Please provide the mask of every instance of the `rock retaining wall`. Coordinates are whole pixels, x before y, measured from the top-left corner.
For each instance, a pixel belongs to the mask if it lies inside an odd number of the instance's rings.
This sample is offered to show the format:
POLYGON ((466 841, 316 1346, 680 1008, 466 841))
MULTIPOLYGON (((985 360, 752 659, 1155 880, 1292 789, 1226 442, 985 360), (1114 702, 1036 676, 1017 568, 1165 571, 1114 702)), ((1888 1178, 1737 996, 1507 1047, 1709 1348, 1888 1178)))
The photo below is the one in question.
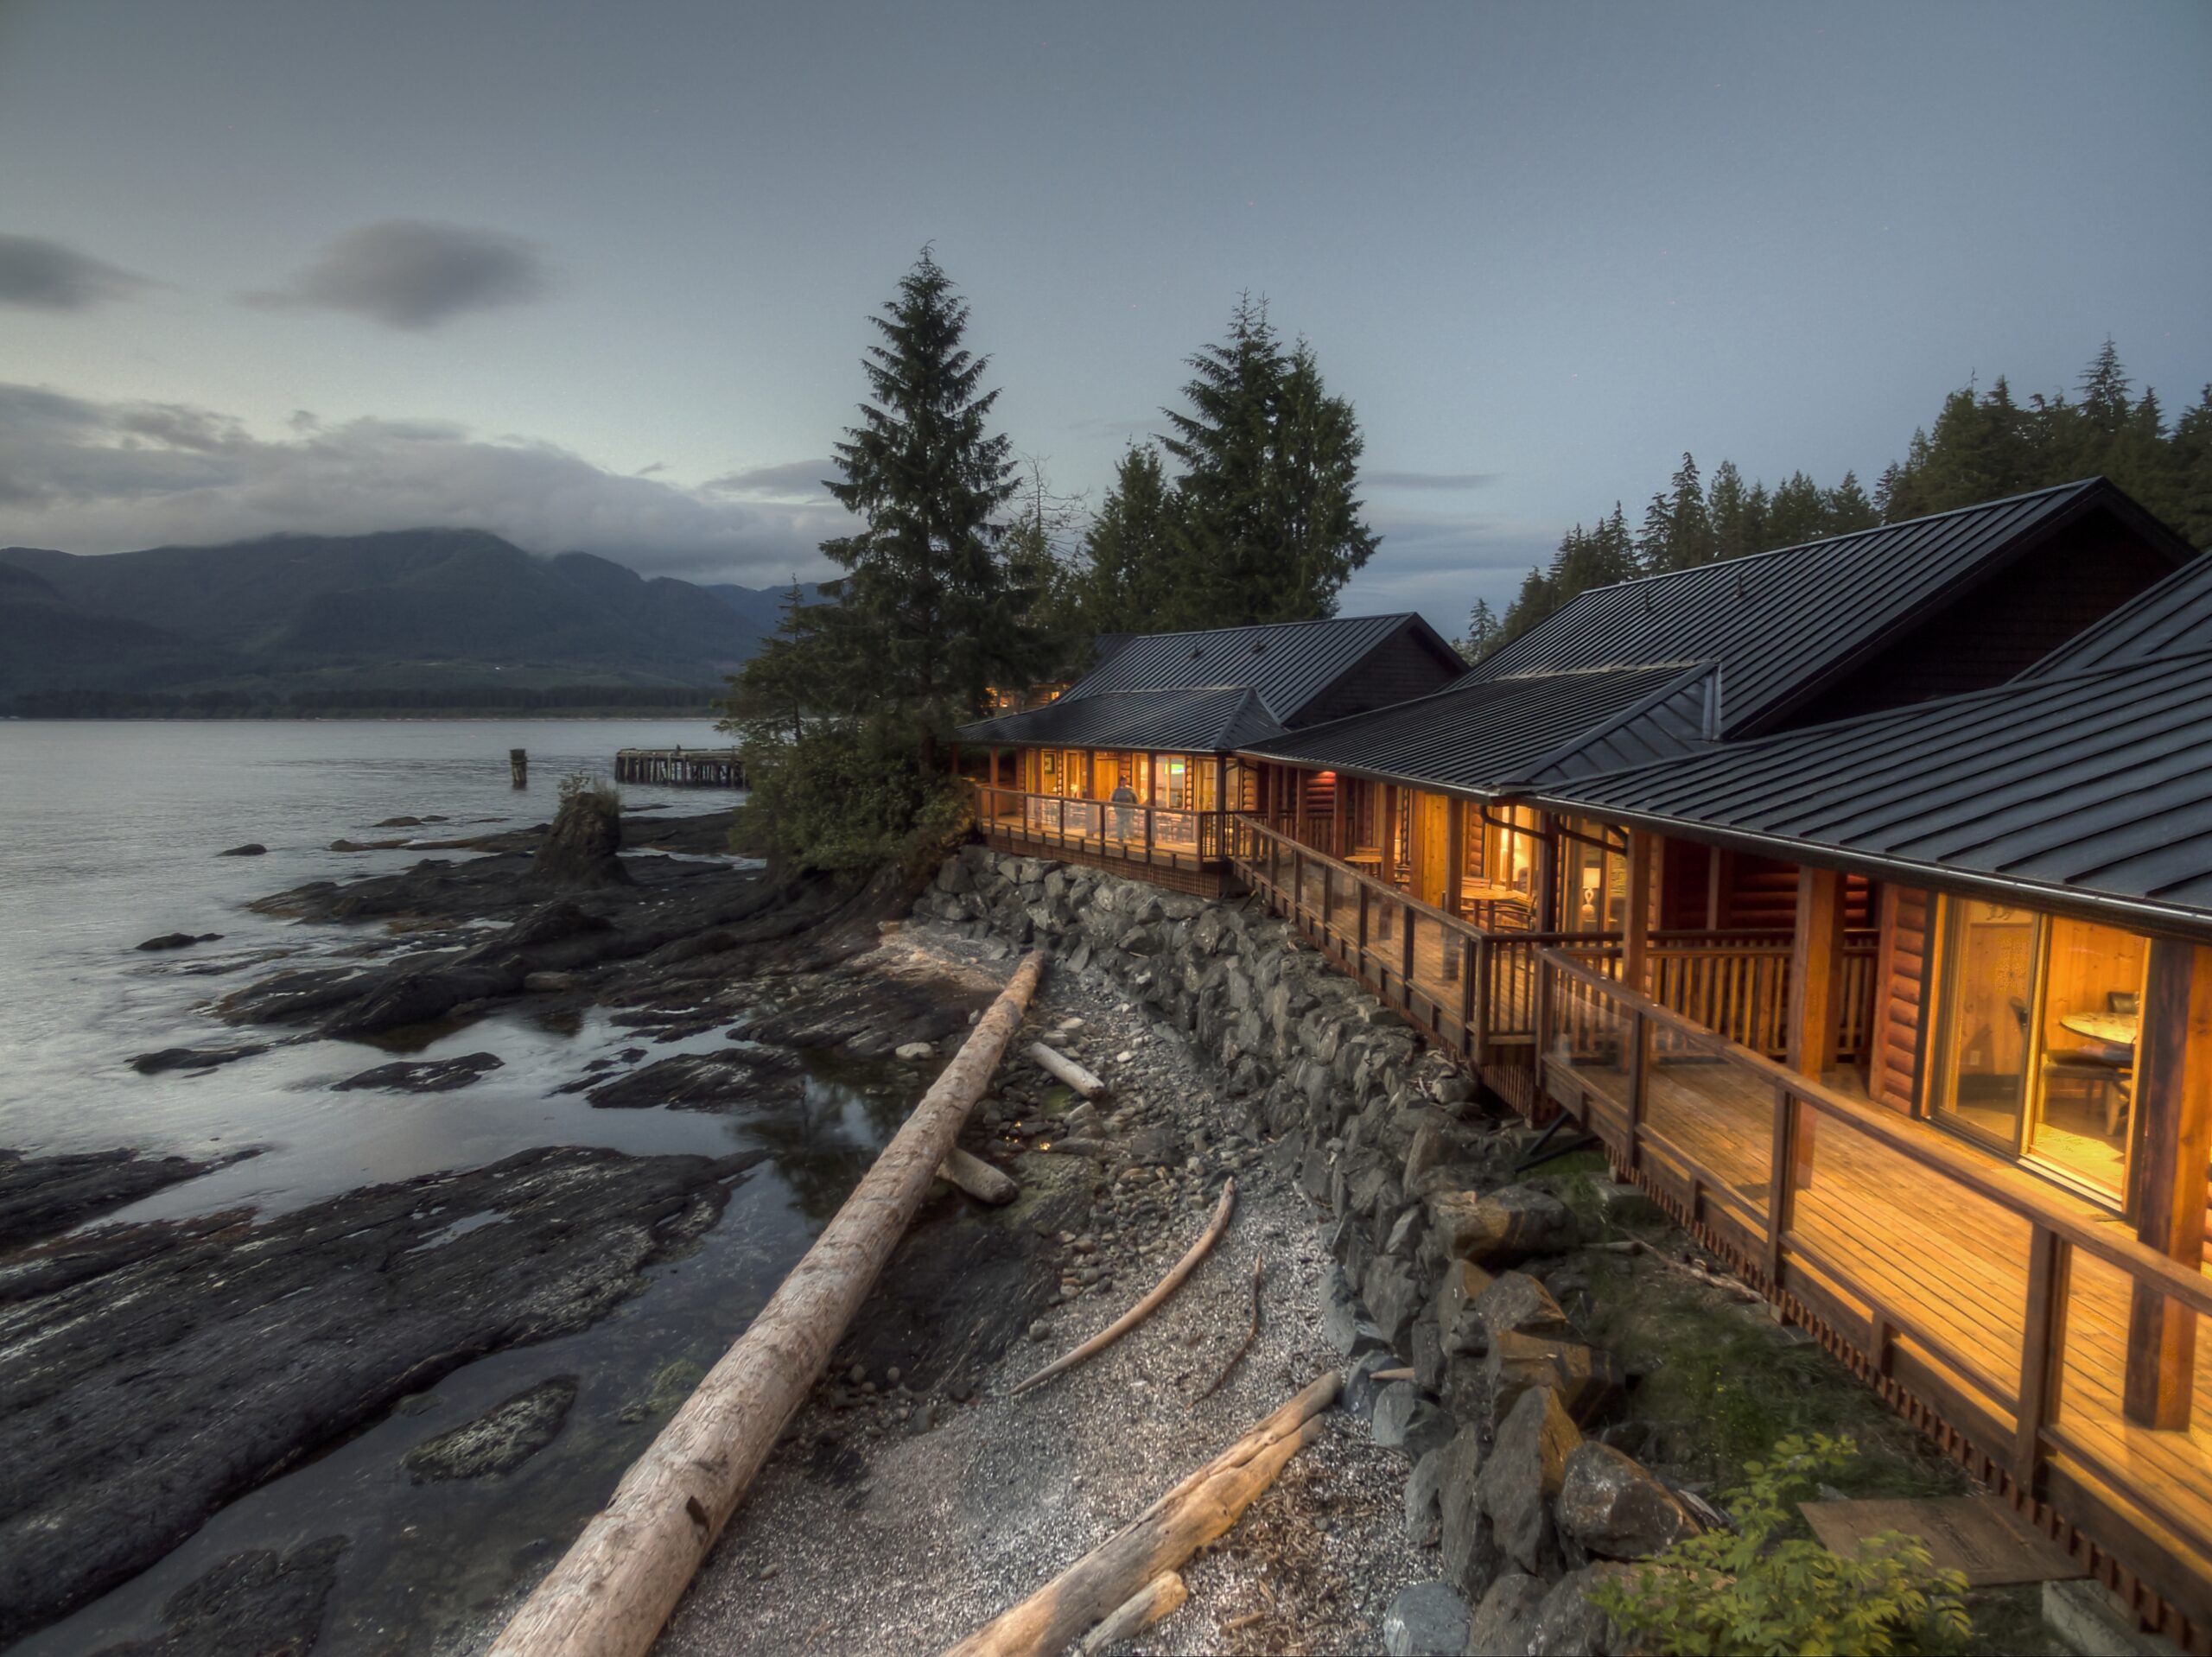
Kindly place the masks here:
MULTIPOLYGON (((1096 971, 1191 1038, 1273 1142, 1266 1162, 1325 1209, 1325 1234, 1343 1272, 1326 1328, 1351 1363, 1345 1400, 1370 1418, 1376 1438, 1408 1454, 1407 1522, 1416 1536, 1441 1547, 1441 1578, 1471 1610, 1469 1652, 1604 1652, 1612 1632, 1580 1591, 1595 1578, 1662 1549, 1695 1523, 1669 1488, 1605 1438, 1624 1415, 1627 1381, 1609 1355, 1582 1343, 1545 1279, 1579 1269, 1564 1259, 1581 1243, 1576 1214, 1541 1182, 1516 1183, 1512 1168, 1528 1137, 1517 1121, 1484 1108, 1467 1077, 1253 900, 1201 900, 1094 869, 969 848, 944 863, 915 912, 975 935, 1046 949, 1073 969, 1096 971)), ((1389 1628, 1392 1644, 1440 1650, 1435 1585, 1422 1584, 1389 1628)))

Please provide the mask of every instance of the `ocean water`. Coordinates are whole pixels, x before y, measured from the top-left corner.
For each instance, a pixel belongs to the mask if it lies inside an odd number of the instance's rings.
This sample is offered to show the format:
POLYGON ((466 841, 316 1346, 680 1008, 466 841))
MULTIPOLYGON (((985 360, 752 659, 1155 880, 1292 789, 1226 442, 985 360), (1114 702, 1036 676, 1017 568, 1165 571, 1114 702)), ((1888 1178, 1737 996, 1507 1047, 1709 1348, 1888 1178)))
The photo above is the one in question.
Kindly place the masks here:
MULTIPOLYGON (((403 867, 431 852, 331 853, 332 840, 480 833, 545 821, 564 773, 609 774, 619 747, 723 745, 704 721, 424 721, 200 722, 0 721, 0 1148, 29 1154, 119 1146, 199 1156, 254 1148, 257 1154, 147 1198, 111 1218, 144 1220, 250 1205, 273 1213, 372 1183, 480 1165, 537 1145, 602 1145, 633 1153, 727 1154, 753 1144, 751 1121, 706 1113, 593 1109, 582 1095, 554 1093, 598 1056, 638 1040, 595 1015, 565 1033, 515 1016, 482 1020, 438 1039, 420 1057, 491 1050, 504 1065, 461 1091, 428 1095, 331 1091, 331 1083, 391 1056, 370 1045, 319 1041, 283 1047, 198 1076, 138 1076, 128 1061, 151 1050, 270 1039, 270 1030, 221 1025, 207 1007, 260 971, 330 958, 359 943, 364 930, 256 916, 248 902, 305 881, 403 867), (175 952, 138 953, 142 939, 173 931, 222 933, 222 941, 175 952), (530 751, 530 787, 510 787, 509 748, 530 751), (449 819, 419 829, 374 829, 399 814, 449 819), (216 854, 247 841, 269 848, 260 858, 216 854)), ((652 1270, 647 1290, 591 1330, 470 1363, 435 1387, 430 1410, 385 1421, 230 1506, 158 1565, 19 1647, 23 1652, 79 1652, 154 1631, 160 1604, 215 1563, 245 1548, 286 1549, 334 1532, 350 1536, 319 1652, 447 1649, 501 1595, 559 1552, 658 1425, 615 1420, 673 1359, 710 1365, 772 1291, 911 1105, 912 1076, 881 1066, 819 1070, 807 1085, 803 1133, 778 1134, 783 1159, 758 1167, 696 1254, 652 1270), (415 1487, 398 1466, 405 1450, 541 1378, 575 1374, 582 1389, 559 1440, 506 1479, 415 1487)), ((721 809, 729 792, 625 785, 626 806, 721 809)), ((652 1057, 722 1042, 719 1032, 652 1045, 652 1057)))

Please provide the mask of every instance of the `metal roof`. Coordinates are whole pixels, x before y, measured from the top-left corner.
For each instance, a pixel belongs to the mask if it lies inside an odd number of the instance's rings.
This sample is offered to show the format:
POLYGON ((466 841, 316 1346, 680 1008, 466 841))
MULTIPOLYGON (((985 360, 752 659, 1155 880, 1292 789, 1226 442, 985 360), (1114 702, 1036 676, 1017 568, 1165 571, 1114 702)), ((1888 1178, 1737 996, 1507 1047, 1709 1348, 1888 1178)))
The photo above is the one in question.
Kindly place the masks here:
POLYGON ((1761 841, 1783 857, 1829 851, 1866 867, 1944 883, 2001 883, 2094 907, 2186 921, 2193 932, 2212 932, 2212 651, 2077 673, 2041 677, 1735 745, 1535 790, 1547 803, 1761 841))
POLYGON ((1484 659, 1457 690, 1466 695, 1474 682, 1520 673, 1678 659, 1719 662, 1725 695, 1719 733, 1725 738, 1755 733, 1760 722, 1857 666, 1926 614, 1994 576, 2041 538, 2090 511, 2107 509, 2181 559, 2189 556, 2177 536, 2100 477, 1904 523, 1594 589, 1484 659))
POLYGON ((1058 699, 1060 705, 1109 693, 1245 685, 1257 691, 1270 711, 1284 724, 1294 723, 1301 708, 1334 685, 1400 631, 1408 631, 1456 670, 1459 661, 1449 644, 1416 613, 1400 613, 1135 636, 1124 642, 1058 699))
POLYGON ((1069 693, 1041 707, 962 727, 958 734, 964 743, 1141 748, 1198 752, 1225 752, 1276 734, 1282 729, 1256 691, 1246 685, 1191 689, 1102 692, 1077 700, 1069 693))
POLYGON ((1701 739, 1713 674, 1710 664, 1675 663, 1650 666, 1575 670, 1497 678, 1287 734, 1244 748, 1252 757, 1405 783, 1478 793, 1496 793, 1554 774, 1572 774, 1587 766, 1577 756, 1595 754, 1586 764, 1616 764, 1682 752, 1701 739))
POLYGON ((2021 677, 2034 678, 2150 659, 2154 657, 2212 648, 2212 555, 2202 554, 2054 652, 2021 677))

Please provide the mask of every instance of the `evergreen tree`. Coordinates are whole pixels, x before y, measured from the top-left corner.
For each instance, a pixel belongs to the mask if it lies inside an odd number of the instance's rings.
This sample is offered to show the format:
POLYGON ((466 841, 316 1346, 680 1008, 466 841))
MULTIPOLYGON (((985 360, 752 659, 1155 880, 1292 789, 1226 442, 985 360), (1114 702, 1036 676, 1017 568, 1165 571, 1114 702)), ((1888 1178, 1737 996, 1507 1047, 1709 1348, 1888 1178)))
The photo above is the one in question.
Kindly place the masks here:
POLYGON ((2108 335, 2099 352, 2086 371, 2078 388, 2081 393, 2080 412, 2092 429, 2107 437, 2118 434, 2126 423, 2131 411, 2130 383, 2120 362, 2113 340, 2108 335))
POLYGON ((1841 535, 1874 527, 1880 522, 1879 516, 1853 471, 1847 471, 1840 483, 1824 496, 1825 532, 1829 535, 1841 535))
POLYGON ((2212 547, 2212 384, 2207 384, 2196 403, 2183 412, 2177 424, 2171 441, 2174 452, 2173 524, 2196 549, 2212 547))
POLYGON ((1664 551, 1658 568, 1671 570, 1688 569, 1712 561, 1714 551, 1714 534, 1694 457, 1686 452, 1672 479, 1668 506, 1664 551))
POLYGON ((1500 623, 1485 600, 1478 597, 1470 614, 1467 631, 1461 653, 1471 663, 1479 660, 1494 646, 1500 632, 1500 623))
POLYGON ((1656 492, 1648 502, 1642 529, 1636 543, 1637 557, 1641 568, 1648 573, 1668 569, 1667 555, 1671 538, 1671 500, 1668 493, 1656 492))
POLYGON ((1233 312, 1228 337, 1188 359, 1193 376, 1183 390, 1191 409, 1164 410, 1173 431, 1162 446, 1180 466, 1175 529, 1181 569, 1165 621, 1178 626, 1206 627, 1329 617, 1344 582, 1370 557, 1378 540, 1360 517, 1356 472, 1363 445, 1350 403, 1328 395, 1309 346, 1286 349, 1260 303, 1245 295, 1233 312))
POLYGON ((1770 548, 1789 546, 1821 538, 1827 533, 1827 505, 1819 486, 1802 471, 1794 472, 1775 488, 1769 504, 1767 539, 1770 548))
POLYGON ((1725 460, 1714 469, 1707 499, 1715 559, 1732 559, 1759 549, 1763 544, 1764 495, 1761 492, 1756 514, 1751 492, 1745 486, 1740 472, 1732 461, 1725 460))
POLYGON ((969 311, 926 248, 874 323, 883 341, 869 348, 862 366, 875 403, 862 404, 860 421, 834 448, 842 479, 830 484, 831 493, 864 525, 857 534, 823 543, 823 551, 849 573, 837 584, 836 600, 866 619, 881 655, 870 664, 868 689, 879 704, 917 721, 922 771, 934 772, 938 744, 953 724, 982 709, 993 682, 1021 682, 1034 666, 1035 647, 1021 625, 1030 596, 1017 587, 1000 549, 1007 527, 1000 516, 1018 490, 1009 439, 988 429, 998 391, 981 389, 988 362, 963 344, 969 311))
POLYGON ((1090 632, 1146 632, 1164 629, 1176 593, 1179 569, 1174 498, 1154 446, 1132 444, 1118 464, 1116 478, 1084 538, 1089 568, 1085 579, 1084 613, 1090 632))
POLYGON ((1534 628, 1559 608, 1559 602, 1542 569, 1533 568, 1527 573, 1519 593, 1503 619, 1494 650, 1534 628))

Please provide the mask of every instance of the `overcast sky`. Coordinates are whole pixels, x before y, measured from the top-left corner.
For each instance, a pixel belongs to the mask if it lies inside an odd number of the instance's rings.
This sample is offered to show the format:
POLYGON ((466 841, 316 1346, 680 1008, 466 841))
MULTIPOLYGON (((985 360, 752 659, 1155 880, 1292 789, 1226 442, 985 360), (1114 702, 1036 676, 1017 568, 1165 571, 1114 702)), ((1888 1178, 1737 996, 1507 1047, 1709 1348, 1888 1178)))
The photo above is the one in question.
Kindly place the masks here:
POLYGON ((1348 612, 1418 607, 1453 633, 1477 595, 1499 605, 1567 525, 1661 487, 1684 448, 1757 475, 1877 473, 1954 386, 2005 371, 2021 390, 2070 385, 2107 334, 2177 413, 2212 373, 2212 4, 1256 5, 809 5, 380 0, 0 0, 0 541, 90 552, 278 531, 480 524, 541 551, 585 547, 658 572, 762 585, 824 569, 814 547, 840 520, 813 481, 860 395, 866 321, 926 241, 973 304, 972 344, 992 357, 1004 429, 1067 490, 1099 494, 1125 441, 1160 429, 1192 350, 1219 334, 1239 289, 1262 293, 1363 422, 1369 514, 1383 546, 1345 596, 1348 612))

